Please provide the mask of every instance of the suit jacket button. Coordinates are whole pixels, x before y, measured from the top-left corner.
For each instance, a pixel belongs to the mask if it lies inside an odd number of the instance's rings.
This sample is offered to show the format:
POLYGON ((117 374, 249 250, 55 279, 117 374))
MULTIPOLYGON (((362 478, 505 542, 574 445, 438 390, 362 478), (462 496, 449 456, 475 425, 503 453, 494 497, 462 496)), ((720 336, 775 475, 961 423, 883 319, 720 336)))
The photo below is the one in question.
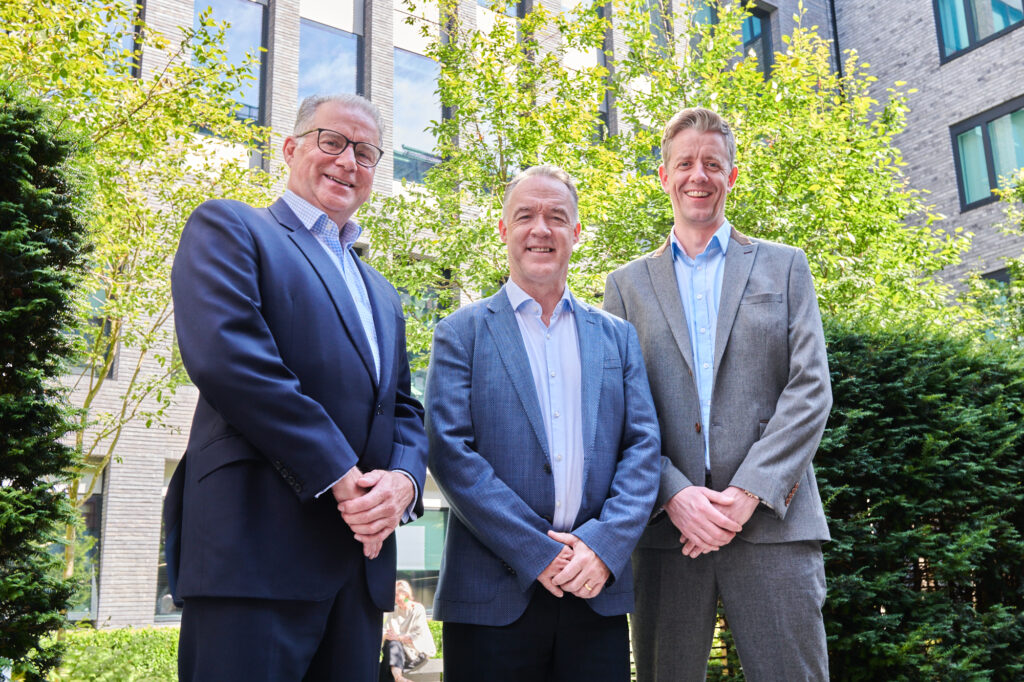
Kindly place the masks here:
POLYGON ((695 429, 696 433, 700 434, 702 430, 702 427, 700 422, 696 422, 698 423, 695 423, 695 429))
POLYGON ((546 473, 550 475, 551 473, 552 475, 552 468, 549 462, 545 462, 543 467, 545 472, 546 473))
POLYGON ((376 409, 376 415, 380 416, 384 414, 383 405, 381 404, 377 404, 376 409))

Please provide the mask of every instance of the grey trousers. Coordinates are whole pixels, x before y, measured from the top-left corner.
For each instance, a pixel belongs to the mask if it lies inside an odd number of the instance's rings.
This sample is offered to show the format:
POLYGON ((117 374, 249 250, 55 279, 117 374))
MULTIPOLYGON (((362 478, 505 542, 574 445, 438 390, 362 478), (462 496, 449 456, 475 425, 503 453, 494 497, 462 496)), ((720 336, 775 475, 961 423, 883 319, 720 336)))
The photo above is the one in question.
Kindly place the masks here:
POLYGON ((821 610, 826 592, 823 560, 819 541, 753 545, 738 538, 721 549, 691 560, 675 550, 638 548, 632 556, 636 587, 636 611, 631 619, 633 648, 637 671, 637 682, 688 682, 705 680, 714 631, 717 602, 721 599, 747 681, 752 682, 828 680, 827 644, 821 610))

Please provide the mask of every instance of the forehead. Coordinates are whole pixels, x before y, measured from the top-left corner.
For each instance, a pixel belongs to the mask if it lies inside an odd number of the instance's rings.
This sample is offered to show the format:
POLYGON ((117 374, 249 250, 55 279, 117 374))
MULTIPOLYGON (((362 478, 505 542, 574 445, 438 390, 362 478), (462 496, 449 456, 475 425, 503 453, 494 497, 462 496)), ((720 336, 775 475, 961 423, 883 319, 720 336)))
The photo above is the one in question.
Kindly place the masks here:
POLYGON ((547 176, 531 176, 526 178, 514 187, 508 198, 506 210, 510 212, 522 208, 541 208, 545 210, 560 209, 571 215, 573 211, 573 205, 572 196, 567 186, 558 179, 547 176))
POLYGON ((669 158, 701 156, 715 156, 724 160, 728 158, 728 152, 725 138, 722 133, 715 131, 700 131, 693 128, 687 128, 678 132, 671 140, 669 150, 669 158))
POLYGON ((379 133, 373 118, 363 111, 335 102, 328 102, 321 104, 316 110, 313 117, 313 128, 325 128, 337 131, 356 141, 367 141, 375 144, 379 138, 379 133))

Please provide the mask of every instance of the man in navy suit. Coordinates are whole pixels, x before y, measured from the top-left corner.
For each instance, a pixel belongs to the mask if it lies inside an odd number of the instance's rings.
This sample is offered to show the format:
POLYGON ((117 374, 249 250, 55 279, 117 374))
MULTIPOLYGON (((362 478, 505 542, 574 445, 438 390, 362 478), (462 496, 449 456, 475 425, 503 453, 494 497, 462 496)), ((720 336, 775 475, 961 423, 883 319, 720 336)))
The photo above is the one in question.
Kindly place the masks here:
POLYGON ((435 332, 426 400, 431 472, 452 506, 433 615, 443 622, 445 682, 630 680, 626 613, 634 607, 630 555, 648 519, 658 487, 660 446, 655 412, 634 327, 574 298, 566 285, 569 258, 580 233, 575 186, 567 173, 549 165, 523 171, 506 189, 499 232, 508 249, 510 280, 496 295, 458 310, 438 324, 435 332))
POLYGON ((375 680, 382 611, 392 609, 395 577, 395 526, 421 513, 426 451, 421 405, 411 397, 402 307, 394 287, 357 257, 352 247, 361 230, 350 218, 369 196, 382 140, 377 107, 359 96, 310 97, 300 105, 295 131, 282 145, 290 171, 286 195, 266 209, 226 200, 207 201, 192 214, 183 232, 172 275, 176 327, 183 364, 200 392, 186 454, 169 487, 165 515, 168 531, 168 561, 175 597, 184 601, 179 648, 179 674, 181 680, 375 680))

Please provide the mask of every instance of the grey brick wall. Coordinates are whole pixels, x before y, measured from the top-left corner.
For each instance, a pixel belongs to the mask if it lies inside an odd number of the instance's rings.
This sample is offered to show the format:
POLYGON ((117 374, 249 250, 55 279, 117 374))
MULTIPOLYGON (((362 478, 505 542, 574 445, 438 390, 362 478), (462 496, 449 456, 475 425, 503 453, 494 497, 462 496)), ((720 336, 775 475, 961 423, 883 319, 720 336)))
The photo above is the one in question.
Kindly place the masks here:
POLYGON ((994 227, 1003 214, 996 203, 961 213, 955 173, 954 151, 950 133, 950 126, 1024 94, 1024 28, 1020 28, 945 63, 940 63, 938 27, 931 0, 904 0, 896 3, 883 0, 847 0, 836 3, 840 47, 844 50, 856 49, 861 59, 871 65, 870 72, 878 78, 873 94, 880 99, 897 80, 907 82, 903 89, 916 88, 917 92, 909 95, 910 111, 905 132, 896 140, 907 162, 906 172, 911 186, 929 192, 925 199, 947 218, 942 225, 948 230, 959 226, 974 233, 973 247, 962 266, 951 269, 947 276, 957 278, 970 268, 985 272, 1000 268, 1003 256, 1020 254, 1024 240, 1004 236, 994 227))

